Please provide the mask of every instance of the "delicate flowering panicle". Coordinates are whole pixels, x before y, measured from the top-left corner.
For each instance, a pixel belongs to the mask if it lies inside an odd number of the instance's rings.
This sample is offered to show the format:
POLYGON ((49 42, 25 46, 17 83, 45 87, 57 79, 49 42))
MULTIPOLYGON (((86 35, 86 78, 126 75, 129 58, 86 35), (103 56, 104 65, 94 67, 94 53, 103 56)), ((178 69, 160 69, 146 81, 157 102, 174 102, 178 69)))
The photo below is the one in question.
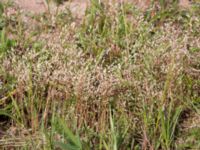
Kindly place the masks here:
MULTIPOLYGON (((82 144, 89 144, 90 149, 114 149, 113 147, 120 149, 178 149, 183 142, 182 135, 190 139, 191 137, 185 135, 189 129, 189 123, 191 119, 198 120, 199 103, 200 57, 199 15, 193 10, 179 10, 177 6, 165 5, 161 6, 158 2, 153 3, 151 7, 142 11, 131 4, 122 3, 114 5, 111 1, 100 3, 95 0, 87 10, 83 18, 77 18, 70 14, 69 8, 58 10, 57 14, 48 13, 31 17, 22 13, 7 14, 7 22, 6 32, 15 38, 16 45, 12 46, 4 57, 0 59, 0 109, 0 116, 5 115, 3 121, 9 134, 12 129, 9 124, 15 127, 21 126, 18 130, 21 134, 21 128, 28 132, 27 136, 37 135, 38 131, 45 132, 43 140, 39 139, 39 148, 50 143, 48 148, 55 145, 54 139, 71 144, 70 137, 64 138, 66 133, 58 127, 59 131, 56 131, 58 123, 57 118, 65 120, 70 128, 80 134, 82 144), (41 141, 46 141, 42 145, 41 141)), ((5 130, 0 125, 0 132, 5 130)), ((14 136, 19 136, 16 132, 14 136)), ((199 138, 194 140, 199 142, 199 138)))

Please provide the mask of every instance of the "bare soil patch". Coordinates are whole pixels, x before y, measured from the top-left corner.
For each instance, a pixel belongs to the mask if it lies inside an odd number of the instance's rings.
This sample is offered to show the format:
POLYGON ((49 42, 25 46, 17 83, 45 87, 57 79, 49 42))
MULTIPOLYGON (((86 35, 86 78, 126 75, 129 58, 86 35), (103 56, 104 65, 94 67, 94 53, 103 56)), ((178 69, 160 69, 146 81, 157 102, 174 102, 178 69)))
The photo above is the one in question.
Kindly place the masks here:
POLYGON ((36 13, 40 13, 46 11, 46 7, 44 2, 46 1, 42 0, 14 0, 15 3, 22 9, 26 11, 30 11, 36 13))
MULTIPOLYGON (((41 13, 47 11, 47 5, 45 2, 45 0, 14 0, 15 3, 22 9, 29 12, 37 13, 41 13)), ((62 5, 58 7, 62 8, 67 7, 71 10, 73 15, 75 15, 79 17, 83 16, 86 9, 89 3, 89 0, 75 0, 67 2, 66 2, 62 5)), ((132 3, 138 7, 139 8, 143 10, 147 9, 148 8, 150 4, 150 0, 109 0, 108 3, 120 3, 125 2, 132 3)), ((180 0, 179 3, 180 6, 186 8, 190 7, 190 1, 188 0, 180 0)), ((55 9, 56 7, 52 2, 51 5, 51 9, 55 9)))

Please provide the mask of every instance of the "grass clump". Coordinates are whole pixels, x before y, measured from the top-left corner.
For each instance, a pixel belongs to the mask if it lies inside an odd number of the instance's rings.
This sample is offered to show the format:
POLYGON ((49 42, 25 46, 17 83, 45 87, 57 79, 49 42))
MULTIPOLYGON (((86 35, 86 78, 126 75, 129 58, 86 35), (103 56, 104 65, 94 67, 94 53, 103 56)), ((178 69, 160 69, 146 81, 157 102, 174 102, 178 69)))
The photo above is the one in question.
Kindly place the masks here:
MULTIPOLYGON (((199 34, 200 18, 196 3, 189 9, 180 9, 177 3, 167 3, 163 1, 152 3, 147 10, 143 11, 134 6, 127 3, 110 4, 93 0, 82 19, 74 17, 68 8, 61 11, 58 9, 55 15, 51 13, 45 13, 41 15, 27 16, 23 13, 16 12, 13 16, 14 20, 7 21, 8 25, 0 30, 2 35, 0 50, 2 55, 0 71, 0 115, 1 119, 0 130, 2 130, 0 146, 4 148, 35 149, 65 149, 69 150, 94 149, 104 150, 161 149, 165 150, 195 148, 199 148, 199 111, 200 81, 199 77, 200 63, 199 45, 200 41, 199 34), (23 21, 22 17, 28 17, 29 22, 23 21), (8 36, 13 37, 12 41, 8 36)), ((2 12, 3 16, 8 20, 10 16, 2 12)))

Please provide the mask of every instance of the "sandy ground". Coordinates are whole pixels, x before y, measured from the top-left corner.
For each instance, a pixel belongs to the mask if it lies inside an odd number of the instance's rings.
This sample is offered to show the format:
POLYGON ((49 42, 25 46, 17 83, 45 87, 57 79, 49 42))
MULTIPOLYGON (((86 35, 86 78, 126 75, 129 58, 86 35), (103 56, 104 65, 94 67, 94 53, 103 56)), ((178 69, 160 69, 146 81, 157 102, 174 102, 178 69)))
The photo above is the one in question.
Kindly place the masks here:
POLYGON ((17 5, 22 9, 26 10, 27 11, 32 11, 36 13, 44 12, 46 9, 46 8, 45 4, 43 0, 14 0, 14 1, 16 4, 17 5))
MULTIPOLYGON (((42 13, 48 10, 48 6, 45 0, 13 0, 16 5, 21 9, 27 12, 38 13, 42 13)), ((59 6, 61 9, 67 6, 68 7, 69 7, 74 15, 80 16, 84 15, 84 13, 87 7, 88 3, 88 1, 86 0, 74 0, 71 2, 65 2, 64 5, 61 5, 59 6)), ((51 2, 49 6, 50 6, 51 11, 54 11, 56 9, 56 5, 55 4, 51 2)))
MULTIPOLYGON (((47 11, 48 7, 45 1, 46 0, 14 0, 15 4, 17 5, 23 10, 30 12, 37 13, 41 13, 47 11)), ((71 10, 73 14, 79 17, 80 17, 85 14, 84 13, 89 3, 89 0, 70 0, 72 1, 65 2, 65 4, 59 7, 63 7, 68 6, 71 10)), ((132 3, 140 8, 145 10, 148 6, 150 4, 150 0, 107 0, 108 3, 112 3, 127 2, 132 3)), ((182 7, 189 7, 190 5, 190 4, 189 0, 180 0, 179 5, 182 7)), ((54 6, 52 2, 50 6, 55 9, 55 4, 54 6)))

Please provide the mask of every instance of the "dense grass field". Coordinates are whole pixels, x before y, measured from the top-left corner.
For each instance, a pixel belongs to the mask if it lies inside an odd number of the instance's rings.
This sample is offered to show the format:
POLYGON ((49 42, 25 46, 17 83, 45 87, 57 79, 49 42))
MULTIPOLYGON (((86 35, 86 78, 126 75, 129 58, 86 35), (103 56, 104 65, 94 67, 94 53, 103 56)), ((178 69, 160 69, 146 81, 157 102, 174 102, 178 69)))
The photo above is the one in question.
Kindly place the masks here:
POLYGON ((85 15, 80 18, 74 17, 69 8, 57 9, 54 13, 49 10, 40 14, 30 14, 22 11, 10 2, 0 2, 0 149, 13 150, 93 150, 200 150, 200 1, 193 1, 189 8, 183 8, 178 5, 177 1, 171 2, 163 0, 152 1, 147 9, 142 10, 129 3, 123 3, 111 4, 97 0, 91 0, 91 4, 86 10, 85 15))

